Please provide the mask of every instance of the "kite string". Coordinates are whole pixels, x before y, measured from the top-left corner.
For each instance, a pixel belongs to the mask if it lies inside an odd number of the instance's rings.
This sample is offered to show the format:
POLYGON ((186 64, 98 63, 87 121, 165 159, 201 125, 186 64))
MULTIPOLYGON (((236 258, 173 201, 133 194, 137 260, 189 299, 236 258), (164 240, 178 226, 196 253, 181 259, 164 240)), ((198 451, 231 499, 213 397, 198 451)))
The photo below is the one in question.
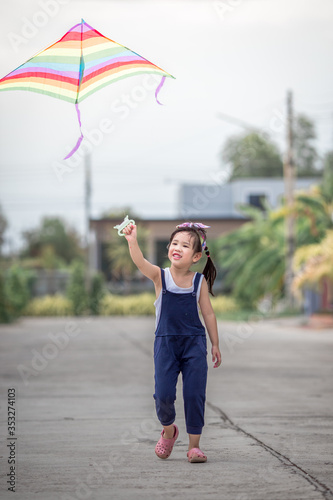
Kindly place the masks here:
POLYGON ((75 146, 74 147, 67 155, 64 159, 65 160, 69 158, 77 151, 80 146, 83 139, 84 138, 83 135, 81 127, 82 123, 81 125, 80 111, 79 108, 78 103, 75 103, 75 106, 76 110, 81 134, 75 146))

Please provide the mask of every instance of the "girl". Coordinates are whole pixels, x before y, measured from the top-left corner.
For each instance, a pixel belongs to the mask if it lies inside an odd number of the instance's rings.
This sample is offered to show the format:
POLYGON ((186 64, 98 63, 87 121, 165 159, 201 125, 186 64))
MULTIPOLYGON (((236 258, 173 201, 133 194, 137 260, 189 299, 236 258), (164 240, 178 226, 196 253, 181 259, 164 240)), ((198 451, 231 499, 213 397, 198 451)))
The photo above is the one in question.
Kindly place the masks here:
POLYGON ((207 456, 198 448, 204 421, 205 398, 207 374, 207 357, 205 329, 200 320, 198 313, 198 303, 212 344, 211 352, 214 368, 220 366, 221 359, 216 318, 209 299, 209 292, 213 295, 212 288, 216 275, 216 270, 206 246, 206 226, 198 223, 183 223, 172 233, 168 247, 168 257, 171 263, 170 268, 162 269, 150 263, 144 258, 137 241, 137 227, 131 223, 123 231, 128 242, 131 258, 141 272, 154 282, 156 294, 156 327, 154 349, 155 379, 155 401, 157 416, 163 427, 160 438, 155 448, 155 452, 159 458, 165 459, 169 457, 179 433, 178 427, 174 424, 175 412, 176 387, 178 375, 182 371, 183 383, 183 392, 186 426, 189 437, 189 446, 187 455, 189 462, 206 462, 207 456), (195 273, 190 270, 191 266, 201 259, 203 248, 208 258, 203 274, 195 273))

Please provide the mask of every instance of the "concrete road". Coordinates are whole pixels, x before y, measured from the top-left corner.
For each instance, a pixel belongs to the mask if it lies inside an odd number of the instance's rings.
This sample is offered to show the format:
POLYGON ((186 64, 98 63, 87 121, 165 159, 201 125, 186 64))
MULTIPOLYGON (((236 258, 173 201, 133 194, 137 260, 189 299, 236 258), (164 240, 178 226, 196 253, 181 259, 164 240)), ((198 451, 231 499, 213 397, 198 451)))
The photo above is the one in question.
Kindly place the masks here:
POLYGON ((0 325, 0 374, 1 378, 0 417, 1 442, 0 449, 1 482, 0 499, 45 500, 129 500, 173 498, 177 499, 278 500, 320 500, 333 498, 332 417, 332 359, 333 331, 324 330, 316 331, 302 328, 297 320, 253 321, 246 323, 219 323, 223 361, 221 368, 214 369, 210 360, 205 427, 200 445, 209 458, 206 464, 190 464, 187 460, 187 437, 185 429, 180 380, 176 405, 180 435, 169 460, 159 460, 153 451, 161 429, 155 416, 153 394, 153 354, 154 318, 43 318, 37 319, 23 319, 10 326, 0 325))

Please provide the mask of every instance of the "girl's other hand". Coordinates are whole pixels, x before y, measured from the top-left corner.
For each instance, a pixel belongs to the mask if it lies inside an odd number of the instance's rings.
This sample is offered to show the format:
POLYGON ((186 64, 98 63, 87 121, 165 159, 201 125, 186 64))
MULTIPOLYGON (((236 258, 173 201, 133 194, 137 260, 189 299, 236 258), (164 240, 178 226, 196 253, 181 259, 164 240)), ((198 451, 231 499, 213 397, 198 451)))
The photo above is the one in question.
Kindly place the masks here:
POLYGON ((123 231, 124 234, 126 239, 128 242, 132 242, 136 240, 137 238, 137 229, 136 225, 130 224, 124 228, 123 231))
POLYGON ((221 354, 218 346, 213 346, 211 350, 212 356, 212 360, 214 364, 215 361, 214 368, 215 368, 220 366, 222 361, 221 354))

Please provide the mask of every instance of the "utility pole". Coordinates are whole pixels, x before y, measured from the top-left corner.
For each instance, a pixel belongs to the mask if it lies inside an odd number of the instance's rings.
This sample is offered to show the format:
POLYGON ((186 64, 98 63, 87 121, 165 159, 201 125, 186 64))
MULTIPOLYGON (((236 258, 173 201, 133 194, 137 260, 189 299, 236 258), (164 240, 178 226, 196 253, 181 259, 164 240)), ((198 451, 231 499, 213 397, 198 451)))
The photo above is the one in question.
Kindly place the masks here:
POLYGON ((84 157, 85 187, 85 236, 86 258, 86 284, 88 291, 90 288, 90 229, 89 224, 91 212, 91 156, 88 152, 84 157))
POLYGON ((294 306, 294 298, 291 287, 293 278, 293 260, 295 245, 295 216, 293 212, 294 202, 294 191, 296 174, 293 151, 293 100, 292 91, 287 91, 287 130, 286 132, 287 146, 283 168, 285 189, 285 195, 287 210, 287 214, 285 231, 286 239, 286 261, 285 284, 285 288, 288 308, 292 309, 294 306))

